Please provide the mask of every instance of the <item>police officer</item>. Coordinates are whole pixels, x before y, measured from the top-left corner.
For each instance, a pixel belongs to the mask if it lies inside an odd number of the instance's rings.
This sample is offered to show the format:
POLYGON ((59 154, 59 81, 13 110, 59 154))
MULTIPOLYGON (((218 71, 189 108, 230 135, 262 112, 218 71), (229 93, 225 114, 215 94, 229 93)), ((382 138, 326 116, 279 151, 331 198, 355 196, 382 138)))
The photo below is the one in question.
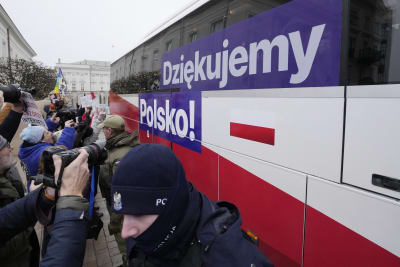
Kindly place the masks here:
POLYGON ((239 211, 233 204, 226 202, 212 202, 203 194, 195 189, 191 183, 187 182, 184 170, 179 160, 168 147, 155 144, 143 144, 135 147, 121 160, 112 180, 113 211, 123 215, 122 237, 127 240, 127 250, 130 266, 154 267, 158 266, 197 267, 204 266, 208 267, 235 266, 239 267, 248 266, 272 266, 268 259, 260 252, 256 246, 245 238, 241 230, 241 219, 239 211))

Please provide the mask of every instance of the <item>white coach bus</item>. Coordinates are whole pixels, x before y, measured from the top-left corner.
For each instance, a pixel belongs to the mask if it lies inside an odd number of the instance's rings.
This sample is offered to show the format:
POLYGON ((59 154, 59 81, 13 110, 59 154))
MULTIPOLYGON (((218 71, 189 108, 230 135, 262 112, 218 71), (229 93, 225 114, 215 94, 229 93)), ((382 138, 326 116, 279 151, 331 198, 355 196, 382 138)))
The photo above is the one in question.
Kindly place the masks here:
POLYGON ((249 232, 260 249, 278 266, 400 266, 400 0, 198 0, 189 5, 147 36, 143 42, 111 65, 112 80, 116 81, 144 71, 159 71, 160 89, 134 94, 110 94, 110 112, 123 116, 130 131, 139 130, 141 143, 159 143, 170 146, 183 163, 188 179, 211 199, 231 201, 240 208, 244 230, 249 232))

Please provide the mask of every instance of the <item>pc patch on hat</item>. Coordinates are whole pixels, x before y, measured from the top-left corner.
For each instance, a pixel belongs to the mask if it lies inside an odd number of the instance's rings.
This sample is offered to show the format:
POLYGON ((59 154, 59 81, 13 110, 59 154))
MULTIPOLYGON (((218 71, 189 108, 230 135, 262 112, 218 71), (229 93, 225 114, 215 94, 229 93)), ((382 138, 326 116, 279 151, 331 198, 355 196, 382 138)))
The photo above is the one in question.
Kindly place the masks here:
POLYGON ((101 123, 96 127, 99 128, 105 128, 103 127, 110 128, 120 130, 125 130, 125 123, 123 119, 123 118, 118 115, 109 115, 111 116, 107 116, 107 118, 101 123))
POLYGON ((184 212, 189 196, 189 191, 183 167, 172 151, 166 146, 155 144, 142 144, 134 147, 128 152, 120 162, 113 176, 111 193, 112 199, 112 207, 115 212, 123 214, 138 215, 161 214, 172 208, 176 213, 184 212))

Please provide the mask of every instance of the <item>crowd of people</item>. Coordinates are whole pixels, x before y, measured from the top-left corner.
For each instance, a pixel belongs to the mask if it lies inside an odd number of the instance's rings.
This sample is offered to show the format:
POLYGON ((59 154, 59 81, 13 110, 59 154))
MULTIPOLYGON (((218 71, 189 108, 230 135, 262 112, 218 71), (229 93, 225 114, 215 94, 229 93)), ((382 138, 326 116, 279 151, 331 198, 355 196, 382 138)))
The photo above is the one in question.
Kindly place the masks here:
MULTIPOLYGON (((0 266, 82 266, 87 238, 91 238, 90 231, 96 209, 93 200, 93 190, 99 185, 102 196, 106 199, 107 209, 110 214, 109 232, 114 235, 123 258, 123 266, 148 267, 167 266, 273 266, 263 253, 250 241, 241 229, 241 219, 239 211, 233 204, 226 202, 213 202, 195 188, 186 178, 183 166, 169 147, 155 144, 140 144, 137 132, 126 132, 124 119, 117 115, 107 115, 89 107, 77 111, 75 119, 63 121, 60 117, 61 111, 47 109, 45 116, 46 126, 29 125, 20 133, 21 145, 17 154, 26 172, 25 179, 19 175, 10 144, 19 126, 24 110, 22 97, 20 102, 13 104, 0 125, 0 266), (94 162, 90 150, 81 147, 96 142, 103 130, 106 146, 100 148, 108 153, 105 159, 94 162), (38 222, 44 224, 45 234, 43 238, 41 258, 38 238, 33 227, 38 222), (79 154, 69 163, 60 151, 69 151, 77 148, 79 154), (48 177, 49 164, 54 186, 44 183, 37 186, 38 177, 48 177), (52 162, 44 161, 44 154, 51 155, 52 162)), ((0 108, 3 104, 3 96, 0 90, 0 108)))

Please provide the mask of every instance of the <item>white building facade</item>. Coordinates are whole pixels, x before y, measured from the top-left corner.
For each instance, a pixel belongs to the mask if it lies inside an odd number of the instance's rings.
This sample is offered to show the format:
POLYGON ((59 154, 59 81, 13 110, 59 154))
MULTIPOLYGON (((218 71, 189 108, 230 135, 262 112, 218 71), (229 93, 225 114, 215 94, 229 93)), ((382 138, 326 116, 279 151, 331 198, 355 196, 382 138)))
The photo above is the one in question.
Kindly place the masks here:
POLYGON ((13 59, 24 59, 28 61, 33 61, 32 58, 37 55, 35 52, 21 34, 16 26, 6 12, 0 4, 0 58, 7 58, 9 57, 13 59))
POLYGON ((73 63, 62 63, 60 59, 56 65, 56 69, 61 68, 65 80, 67 85, 67 93, 73 106, 80 103, 80 97, 91 94, 93 92, 100 104, 108 104, 108 97, 110 89, 110 62, 103 61, 85 60, 73 63))

